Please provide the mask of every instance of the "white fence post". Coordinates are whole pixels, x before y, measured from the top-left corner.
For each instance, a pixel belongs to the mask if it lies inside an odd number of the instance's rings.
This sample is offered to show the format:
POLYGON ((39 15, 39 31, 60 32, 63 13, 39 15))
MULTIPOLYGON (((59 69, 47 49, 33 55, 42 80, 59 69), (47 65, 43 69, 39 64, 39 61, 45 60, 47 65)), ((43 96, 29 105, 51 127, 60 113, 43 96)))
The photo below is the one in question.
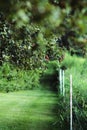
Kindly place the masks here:
POLYGON ((63 72, 63 83, 62 81, 63 85, 63 96, 65 96, 65 91, 64 80, 64 69, 63 72))
POLYGON ((70 130, 72 130, 72 75, 70 75, 70 130))
POLYGON ((64 81, 64 70, 60 69, 59 74, 60 87, 60 95, 61 93, 64 97, 65 94, 65 90, 64 81))
POLYGON ((59 77, 60 85, 60 94, 62 94, 62 70, 60 69, 59 73, 59 77))

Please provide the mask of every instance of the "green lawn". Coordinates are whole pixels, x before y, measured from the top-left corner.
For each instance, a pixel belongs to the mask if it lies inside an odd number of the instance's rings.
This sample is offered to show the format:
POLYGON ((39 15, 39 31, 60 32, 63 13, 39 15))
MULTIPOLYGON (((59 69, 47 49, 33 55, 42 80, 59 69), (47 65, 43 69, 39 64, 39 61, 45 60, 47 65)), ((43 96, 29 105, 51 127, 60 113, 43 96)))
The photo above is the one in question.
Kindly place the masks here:
POLYGON ((40 90, 33 90, 29 91, 24 91, 8 93, 0 93, 0 130, 58 130, 54 124, 55 124, 57 115, 56 113, 56 109, 57 99, 56 94, 53 93, 48 91, 40 90))

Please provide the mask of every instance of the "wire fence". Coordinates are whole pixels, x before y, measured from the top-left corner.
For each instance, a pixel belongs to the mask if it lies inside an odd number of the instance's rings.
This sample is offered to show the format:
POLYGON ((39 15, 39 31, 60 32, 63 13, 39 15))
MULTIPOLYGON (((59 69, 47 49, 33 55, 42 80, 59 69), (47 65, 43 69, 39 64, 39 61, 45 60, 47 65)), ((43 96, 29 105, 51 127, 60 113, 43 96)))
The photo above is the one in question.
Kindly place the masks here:
MULTIPOLYGON (((78 112, 77 111, 80 111, 80 114, 82 114, 85 122, 87 122, 87 120, 84 113, 81 109, 79 105, 77 100, 76 99, 73 95, 73 90, 72 92, 73 88, 73 84, 72 75, 70 75, 70 92, 71 93, 67 94, 71 96, 67 98, 69 98, 69 103, 70 101, 69 105, 70 103, 69 107, 70 105, 69 109, 70 107, 70 130, 78 130, 76 129, 80 130, 84 130, 82 122, 81 123, 80 119, 78 115, 78 112), (76 107, 76 110, 75 109, 76 107)), ((65 92, 66 94, 66 89, 68 88, 65 88, 65 74, 64 70, 60 69, 59 72, 59 82, 60 96, 61 94, 64 98, 64 102, 65 101, 67 97, 66 98, 65 92)))

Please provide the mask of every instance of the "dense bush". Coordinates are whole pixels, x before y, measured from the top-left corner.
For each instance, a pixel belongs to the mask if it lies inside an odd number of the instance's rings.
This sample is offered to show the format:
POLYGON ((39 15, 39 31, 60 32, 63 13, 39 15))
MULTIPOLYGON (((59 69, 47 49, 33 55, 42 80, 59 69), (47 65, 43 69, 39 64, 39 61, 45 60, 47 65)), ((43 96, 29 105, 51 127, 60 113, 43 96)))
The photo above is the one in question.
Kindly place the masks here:
POLYGON ((24 26, 15 29, 13 23, 8 23, 8 22, 4 16, 4 14, 1 14, 1 19, 0 23, 2 28, 1 27, 0 33, 1 31, 0 40, 1 38, 0 49, 0 60, 1 64, 6 61, 10 62, 11 63, 20 68, 27 69, 31 69, 40 68, 44 69, 44 65, 47 58, 48 56, 48 60, 56 60, 60 58, 62 54, 62 51, 60 52, 56 43, 54 39, 49 39, 51 40, 47 41, 42 32, 39 28, 34 25, 24 26), (4 17, 4 21, 3 19, 4 17))
POLYGON ((7 92, 21 90, 27 90, 36 88, 40 87, 39 79, 40 77, 40 71, 36 69, 37 70, 24 71, 26 70, 21 70, 18 68, 14 68, 14 66, 10 64, 5 63, 1 66, 3 67, 0 67, 0 91, 7 92))

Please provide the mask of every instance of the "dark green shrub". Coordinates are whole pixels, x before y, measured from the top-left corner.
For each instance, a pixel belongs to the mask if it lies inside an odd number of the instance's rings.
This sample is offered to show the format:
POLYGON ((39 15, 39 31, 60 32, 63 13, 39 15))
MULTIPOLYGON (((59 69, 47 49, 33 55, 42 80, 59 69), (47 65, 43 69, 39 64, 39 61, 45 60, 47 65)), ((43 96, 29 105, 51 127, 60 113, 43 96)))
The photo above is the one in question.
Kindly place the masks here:
POLYGON ((6 91, 4 92, 14 91, 23 90, 27 90, 37 88, 40 86, 39 80, 40 76, 40 71, 35 69, 36 70, 28 70, 28 71, 17 69, 19 68, 15 68, 11 65, 7 63, 4 63, 2 67, 0 67, 0 91, 6 91))
POLYGON ((40 83, 44 85, 44 87, 48 86, 48 88, 50 88, 52 90, 57 92, 58 88, 57 89, 58 81, 58 76, 59 62, 57 61, 50 61, 48 62, 46 67, 47 67, 45 71, 43 73, 40 80, 42 82, 40 83))

